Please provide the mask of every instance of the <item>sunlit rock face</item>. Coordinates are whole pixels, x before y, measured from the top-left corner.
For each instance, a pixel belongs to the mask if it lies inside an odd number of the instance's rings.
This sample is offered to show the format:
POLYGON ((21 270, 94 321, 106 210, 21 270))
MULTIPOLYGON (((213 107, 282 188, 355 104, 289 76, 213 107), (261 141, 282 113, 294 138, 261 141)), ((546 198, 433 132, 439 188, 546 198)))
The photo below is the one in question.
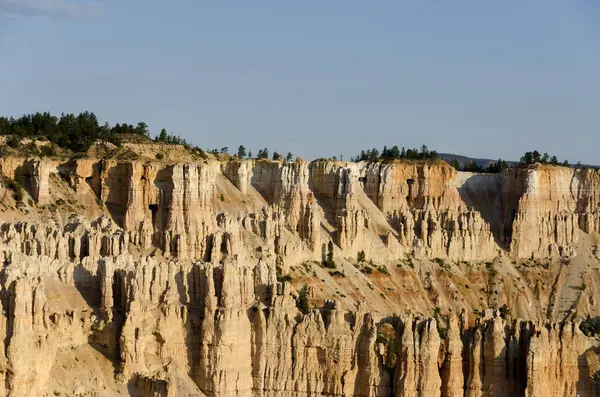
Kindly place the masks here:
POLYGON ((600 178, 598 171, 545 166, 506 170, 494 175, 457 172, 445 162, 402 162, 352 163, 323 161, 293 163, 250 160, 175 162, 82 159, 65 162, 35 159, 4 158, 0 160, 2 204, 0 208, 1 298, 0 332, 5 347, 0 354, 0 396, 369 396, 596 396, 599 392, 599 343, 592 330, 600 296, 600 264, 596 254, 599 228, 600 178), (14 192, 22 185, 22 198, 14 192))

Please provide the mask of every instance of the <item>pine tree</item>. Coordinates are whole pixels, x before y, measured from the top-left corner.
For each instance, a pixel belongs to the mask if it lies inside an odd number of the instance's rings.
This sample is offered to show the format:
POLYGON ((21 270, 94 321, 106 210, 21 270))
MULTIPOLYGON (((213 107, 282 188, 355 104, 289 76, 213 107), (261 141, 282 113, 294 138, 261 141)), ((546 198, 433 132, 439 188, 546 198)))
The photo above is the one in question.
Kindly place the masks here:
POLYGON ((375 148, 371 149, 373 150, 367 152, 369 156, 369 160, 372 161, 377 161, 379 158, 379 151, 375 148))
POLYGON ((541 163, 545 164, 549 162, 549 158, 550 158, 548 154, 549 153, 544 153, 541 159, 541 163))
POLYGON ((166 129, 162 128, 160 133, 156 140, 162 142, 168 142, 169 138, 169 136, 166 130, 166 129))
POLYGON ((242 145, 238 146, 237 157, 241 159, 246 157, 246 148, 242 145))
POLYGON ((334 255, 333 250, 334 248, 332 240, 331 242, 330 240, 328 244, 327 263, 328 267, 330 267, 335 268, 334 255))
POLYGON ((304 285, 300 290, 298 294, 298 298, 296 300, 296 306, 304 315, 308 314, 310 310, 308 296, 308 286, 304 285))
POLYGON ((147 136, 149 136, 148 125, 144 122, 139 122, 134 130, 134 132, 140 135, 147 136))

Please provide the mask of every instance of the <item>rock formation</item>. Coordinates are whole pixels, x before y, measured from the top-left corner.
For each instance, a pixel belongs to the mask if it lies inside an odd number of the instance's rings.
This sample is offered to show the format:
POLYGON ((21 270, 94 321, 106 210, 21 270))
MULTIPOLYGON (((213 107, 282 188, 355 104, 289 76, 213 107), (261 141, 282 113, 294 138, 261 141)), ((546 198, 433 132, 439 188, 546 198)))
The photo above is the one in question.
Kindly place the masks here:
POLYGON ((324 161, 284 163, 261 160, 208 160, 183 163, 150 160, 84 159, 68 161, 9 158, 0 159, 1 183, 0 233, 2 313, 0 327, 5 346, 0 355, 0 396, 207 396, 211 397, 340 396, 599 396, 598 336, 582 333, 581 322, 599 315, 600 279, 598 252, 600 172, 547 166, 509 169, 498 175, 459 173, 444 162, 351 163, 324 161), (307 297, 308 311, 297 303, 307 297))

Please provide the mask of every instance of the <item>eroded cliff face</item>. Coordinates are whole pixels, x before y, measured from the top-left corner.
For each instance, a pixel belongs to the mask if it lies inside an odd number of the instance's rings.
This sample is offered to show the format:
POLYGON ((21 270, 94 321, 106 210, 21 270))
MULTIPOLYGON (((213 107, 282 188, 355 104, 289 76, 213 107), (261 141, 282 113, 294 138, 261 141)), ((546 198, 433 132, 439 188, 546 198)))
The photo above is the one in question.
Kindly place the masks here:
POLYGON ((0 235, 3 314, 0 323, 5 348, 0 355, 0 396, 74 395, 205 396, 532 396, 599 395, 596 381, 598 338, 585 336, 579 328, 582 317, 599 315, 600 267, 595 251, 598 228, 598 172, 548 167, 506 170, 501 176, 459 173, 445 163, 377 163, 236 161, 222 162, 214 160, 184 164, 153 161, 80 160, 61 163, 39 159, 0 159, 2 175, 20 183, 27 193, 19 201, 6 180, 0 186, 2 201, 0 235), (305 314, 298 309, 299 289, 306 284, 310 309, 305 314), (319 265, 327 257, 331 240, 335 270, 319 265), (356 261, 359 251, 365 251, 366 261, 356 261))
MULTIPOLYGON (((577 323, 569 322, 552 326, 523 321, 501 319, 498 312, 490 310, 471 326, 464 315, 440 320, 412 315, 384 316, 367 311, 366 304, 351 312, 340 310, 333 301, 304 315, 298 310, 286 283, 277 283, 275 267, 262 262, 251 266, 227 261, 223 264, 166 262, 147 257, 134 260, 128 253, 99 260, 87 258, 72 270, 75 279, 70 280, 64 262, 60 272, 65 278, 53 279, 50 271, 44 276, 21 275, 5 293, 10 297, 5 330, 9 338, 5 358, 7 395, 43 395, 57 352, 62 346, 74 349, 90 342, 117 363, 118 379, 134 379, 144 395, 274 396, 287 395, 341 395, 382 396, 386 395, 429 396, 596 395, 598 388, 590 376, 585 354, 597 344, 597 340, 583 335, 577 323), (62 305, 47 303, 57 296, 47 291, 51 288, 61 295, 62 305), (86 297, 91 306, 87 306, 73 285, 86 297), (74 301, 80 301, 80 308, 74 308, 74 301)), ((10 268, 38 258, 16 255, 6 266, 10 268)), ((30 263, 32 273, 45 273, 51 265, 46 263, 37 267, 30 263)), ((98 380, 97 387, 107 387, 98 380)))
POLYGON ((262 228, 256 234, 272 242, 280 237, 283 241, 275 249, 291 256, 312 251, 319 259, 323 244, 331 238, 346 256, 355 256, 357 251, 373 252, 379 258, 393 260, 406 253, 455 260, 484 260, 503 254, 518 258, 569 256, 577 241, 579 231, 589 234, 599 231, 600 175, 597 170, 544 166, 505 170, 500 176, 457 172, 445 162, 342 163, 325 161, 286 163, 250 160, 222 162, 210 160, 201 163, 169 164, 153 161, 79 160, 63 164, 47 161, 7 158, 0 161, 3 174, 10 178, 20 175, 28 192, 38 205, 50 204, 52 195, 49 191, 50 175, 60 175, 81 198, 95 195, 101 206, 128 235, 128 241, 144 249, 158 248, 181 258, 205 258, 212 249, 211 239, 220 228, 218 214, 224 223, 235 223, 243 229, 262 228))
POLYGON ((600 230, 599 190, 600 184, 600 174, 599 170, 583 169, 572 169, 561 167, 536 167, 538 168, 513 170, 507 173, 507 178, 523 181, 523 194, 520 196, 513 221, 512 231, 511 252, 514 257, 524 257, 528 256, 543 257, 560 255, 569 256, 578 237, 579 230, 589 234, 600 230))

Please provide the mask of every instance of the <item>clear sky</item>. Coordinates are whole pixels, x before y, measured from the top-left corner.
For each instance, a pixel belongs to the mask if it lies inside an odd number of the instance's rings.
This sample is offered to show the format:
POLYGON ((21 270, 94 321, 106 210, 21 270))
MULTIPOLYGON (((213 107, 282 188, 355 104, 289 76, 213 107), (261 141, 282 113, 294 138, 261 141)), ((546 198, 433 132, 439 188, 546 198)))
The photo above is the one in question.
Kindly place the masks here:
POLYGON ((0 0, 0 113, 9 117, 37 111, 65 112, 94 111, 103 123, 147 121, 154 136, 163 127, 204 148, 244 145, 255 153, 261 147, 298 154, 306 159, 343 154, 347 159, 363 148, 393 145, 416 147, 424 143, 436 150, 480 157, 518 159, 524 151, 538 149, 577 162, 600 164, 600 1, 596 0, 410 0, 290 0, 171 0, 97 0, 96 4, 69 0, 0 0))

